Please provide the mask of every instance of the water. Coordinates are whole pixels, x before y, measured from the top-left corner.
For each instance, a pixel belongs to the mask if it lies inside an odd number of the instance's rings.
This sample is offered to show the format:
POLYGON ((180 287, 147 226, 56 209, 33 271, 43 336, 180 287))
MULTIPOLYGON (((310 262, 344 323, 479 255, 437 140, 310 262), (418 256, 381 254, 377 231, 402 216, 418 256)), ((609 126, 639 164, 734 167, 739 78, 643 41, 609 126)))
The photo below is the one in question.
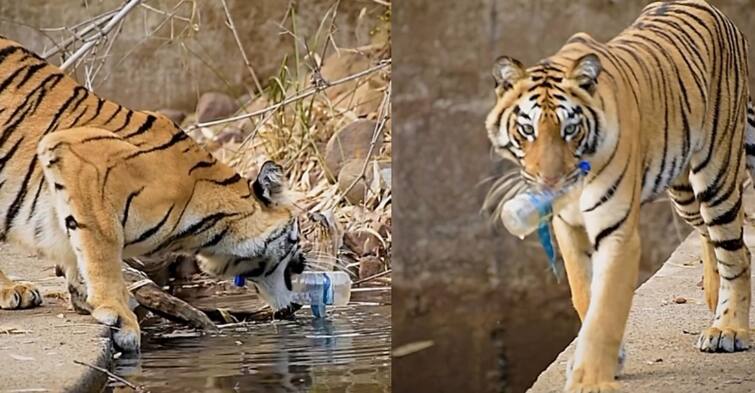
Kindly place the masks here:
MULTIPOLYGON (((327 319, 313 319, 309 309, 299 310, 296 320, 252 323, 226 328, 219 334, 199 337, 174 337, 174 325, 145 326, 141 354, 139 358, 120 358, 115 363, 113 372, 152 392, 348 392, 357 393, 390 392, 391 378, 390 368, 391 314, 390 305, 373 305, 369 303, 353 303, 346 307, 329 308, 327 319)), ((127 388, 113 385, 113 392, 132 391, 127 388)))

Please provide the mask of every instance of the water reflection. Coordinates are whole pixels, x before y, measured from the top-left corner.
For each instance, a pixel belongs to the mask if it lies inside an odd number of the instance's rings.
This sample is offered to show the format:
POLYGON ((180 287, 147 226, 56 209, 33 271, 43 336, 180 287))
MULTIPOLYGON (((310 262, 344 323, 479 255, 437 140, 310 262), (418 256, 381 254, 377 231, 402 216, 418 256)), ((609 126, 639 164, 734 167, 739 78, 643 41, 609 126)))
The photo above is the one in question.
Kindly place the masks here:
POLYGON ((390 353, 391 321, 390 306, 350 306, 343 309, 330 310, 328 318, 315 320, 310 317, 308 310, 303 310, 296 320, 251 324, 227 329, 217 335, 198 337, 160 337, 166 327, 150 328, 152 336, 144 341, 141 357, 121 358, 115 364, 114 372, 153 392, 344 392, 365 393, 390 391, 390 353))

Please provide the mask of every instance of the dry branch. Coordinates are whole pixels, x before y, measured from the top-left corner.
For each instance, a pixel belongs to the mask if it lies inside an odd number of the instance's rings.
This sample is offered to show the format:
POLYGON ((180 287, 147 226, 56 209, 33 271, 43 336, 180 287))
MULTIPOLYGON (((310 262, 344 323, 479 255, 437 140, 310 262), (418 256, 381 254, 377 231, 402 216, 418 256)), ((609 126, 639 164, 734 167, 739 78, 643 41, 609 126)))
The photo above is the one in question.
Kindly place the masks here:
POLYGON ((107 35, 115 26, 119 24, 124 17, 142 1, 140 0, 131 0, 123 6, 116 14, 111 17, 109 22, 100 30, 95 35, 95 37, 89 40, 71 55, 60 67, 63 71, 77 62, 82 57, 90 51, 95 45, 99 43, 100 39, 107 36, 107 35))
POLYGON ((328 82, 323 85, 316 85, 294 96, 288 98, 278 103, 257 111, 222 119, 201 123, 197 123, 189 127, 184 131, 188 132, 200 128, 233 122, 257 116, 263 115, 269 112, 276 110, 289 104, 303 99, 335 86, 355 80, 368 75, 385 68, 391 65, 391 59, 387 59, 382 61, 377 65, 367 69, 332 82, 328 82))
POLYGON ((199 310, 188 303, 165 292, 156 284, 143 273, 131 267, 124 266, 123 271, 126 282, 129 283, 129 289, 138 302, 143 306, 154 313, 170 320, 186 324, 206 330, 213 331, 217 330, 216 326, 205 313, 199 310))

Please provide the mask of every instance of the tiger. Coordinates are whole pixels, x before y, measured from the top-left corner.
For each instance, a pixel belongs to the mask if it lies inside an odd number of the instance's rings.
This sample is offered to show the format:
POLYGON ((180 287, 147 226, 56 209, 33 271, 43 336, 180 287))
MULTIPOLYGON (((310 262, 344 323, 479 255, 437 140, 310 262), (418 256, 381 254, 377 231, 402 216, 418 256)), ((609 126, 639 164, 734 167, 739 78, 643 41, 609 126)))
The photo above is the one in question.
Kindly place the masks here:
MULTIPOLYGON (((132 110, 96 95, 65 73, 18 43, 0 36, 0 241, 19 244, 61 267, 74 309, 92 315, 98 322, 111 327, 114 344, 125 352, 140 350, 140 327, 120 268, 123 258, 177 252, 195 254, 201 270, 217 278, 240 276, 252 281, 277 318, 289 317, 302 306, 293 301, 292 280, 303 271, 306 263, 301 247, 296 204, 282 167, 271 161, 264 162, 254 180, 249 181, 205 150, 175 123, 158 112, 132 110)), ((8 311, 39 306, 44 298, 32 283, 12 280, 0 271, 0 308, 8 311)))
POLYGON ((513 162, 519 184, 528 190, 573 188, 555 208, 549 223, 563 259, 574 307, 581 321, 574 353, 567 366, 565 392, 605 392, 620 387, 615 378, 623 361, 623 337, 638 275, 640 258, 639 213, 641 205, 666 191, 677 213, 698 232, 702 245, 705 299, 714 316, 711 326, 701 332, 695 346, 705 352, 731 352, 749 349, 750 275, 750 254, 743 241, 742 193, 748 168, 755 166, 755 115, 749 103, 747 41, 731 20, 713 6, 700 0, 649 3, 635 22, 607 42, 599 42, 584 32, 573 35, 556 53, 527 68, 513 57, 501 56, 494 61, 495 101, 484 122, 493 152, 513 162), (582 160, 590 165, 586 174, 579 172, 582 160))

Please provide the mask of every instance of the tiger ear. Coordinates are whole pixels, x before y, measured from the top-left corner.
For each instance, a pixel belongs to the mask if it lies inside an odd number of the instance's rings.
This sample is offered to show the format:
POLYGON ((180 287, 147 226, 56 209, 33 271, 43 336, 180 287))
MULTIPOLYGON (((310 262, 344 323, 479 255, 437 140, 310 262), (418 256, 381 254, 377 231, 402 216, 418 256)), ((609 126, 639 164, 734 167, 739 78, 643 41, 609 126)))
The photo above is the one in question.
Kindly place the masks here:
POLYGON ((281 201, 286 191, 285 176, 281 166, 272 161, 266 161, 262 166, 257 176, 252 185, 252 188, 255 195, 265 206, 270 206, 281 201))
POLYGON ((600 60, 596 54, 589 53, 576 60, 568 74, 570 79, 574 80, 581 88, 591 94, 594 93, 598 77, 601 73, 602 67, 600 60))
POLYGON ((492 73, 496 83, 496 91, 500 94, 508 90, 518 81, 527 76, 527 73, 522 63, 517 60, 507 56, 502 56, 497 58, 493 67, 492 73))

